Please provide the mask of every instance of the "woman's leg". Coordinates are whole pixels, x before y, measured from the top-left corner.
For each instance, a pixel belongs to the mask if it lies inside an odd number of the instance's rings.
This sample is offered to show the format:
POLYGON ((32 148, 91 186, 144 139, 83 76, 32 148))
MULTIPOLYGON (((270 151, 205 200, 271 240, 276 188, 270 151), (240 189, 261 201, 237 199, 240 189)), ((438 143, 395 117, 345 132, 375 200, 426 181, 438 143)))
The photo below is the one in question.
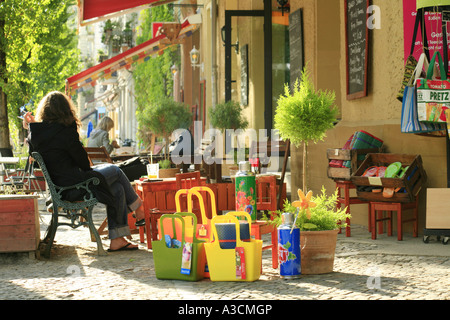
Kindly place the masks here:
POLYGON ((108 227, 109 237, 111 241, 110 244, 110 250, 117 250, 125 247, 130 250, 131 249, 136 249, 139 247, 137 245, 131 244, 123 237, 129 236, 131 234, 128 223, 128 212, 127 207, 125 201, 125 194, 123 186, 119 182, 114 182, 110 187, 112 193, 114 197, 115 204, 115 208, 107 208, 108 216, 108 227))
POLYGON ((107 208, 108 218, 108 224, 109 236, 111 240, 110 250, 116 250, 127 245, 128 248, 137 247, 129 244, 123 237, 130 235, 130 230, 128 224, 128 213, 134 209, 141 206, 141 202, 142 202, 135 192, 129 181, 123 173, 117 166, 109 164, 97 167, 94 170, 100 173, 105 177, 114 198, 114 208, 107 208))
POLYGON ((107 182, 110 186, 115 182, 119 183, 123 186, 125 197, 125 202, 128 207, 129 212, 132 212, 141 207, 142 201, 136 193, 133 187, 126 176, 119 167, 111 164, 106 164, 93 169, 96 171, 100 172, 105 178, 107 182))

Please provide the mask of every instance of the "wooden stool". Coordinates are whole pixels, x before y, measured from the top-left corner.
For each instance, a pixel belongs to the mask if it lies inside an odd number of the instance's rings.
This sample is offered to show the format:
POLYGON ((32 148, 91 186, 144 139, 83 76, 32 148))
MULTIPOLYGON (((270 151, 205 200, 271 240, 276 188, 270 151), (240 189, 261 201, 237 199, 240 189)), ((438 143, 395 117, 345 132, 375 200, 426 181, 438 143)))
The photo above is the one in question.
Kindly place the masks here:
MULTIPOLYGON (((356 187, 351 181, 347 180, 336 180, 336 188, 338 189, 337 208, 340 209, 342 205, 346 208, 346 212, 350 215, 350 204, 362 204, 369 202, 362 200, 357 197, 350 197, 350 189, 356 189, 356 187), (344 194, 345 195, 341 196, 341 188, 345 189, 344 190, 344 194)), ((350 224, 350 220, 348 217, 346 220, 347 225, 346 230, 346 238, 351 236, 350 224)), ((370 222, 371 224, 370 217, 370 205, 369 208, 369 231, 370 229, 370 222)), ((341 233, 341 230, 338 232, 341 233)))
POLYGON ((399 242, 403 239, 403 235, 402 224, 408 222, 413 222, 413 237, 418 237, 418 198, 417 196, 414 202, 404 203, 380 202, 370 202, 370 211, 371 227, 372 239, 376 240, 377 228, 377 221, 379 234, 383 233, 382 221, 388 221, 388 236, 392 236, 392 212, 395 211, 397 212, 397 237, 399 242), (402 212, 409 209, 413 209, 413 218, 405 220, 402 219, 402 212), (383 217, 383 211, 387 211, 387 217, 383 217), (376 216, 378 211, 378 218, 376 216))

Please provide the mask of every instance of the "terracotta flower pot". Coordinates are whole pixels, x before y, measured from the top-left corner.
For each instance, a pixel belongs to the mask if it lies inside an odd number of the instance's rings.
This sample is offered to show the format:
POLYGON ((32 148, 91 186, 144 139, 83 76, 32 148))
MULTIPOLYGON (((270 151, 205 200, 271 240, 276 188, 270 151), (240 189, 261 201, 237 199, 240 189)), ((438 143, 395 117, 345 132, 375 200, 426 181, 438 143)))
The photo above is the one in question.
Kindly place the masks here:
POLYGON ((328 231, 300 231, 301 255, 301 274, 321 274, 333 272, 333 269, 338 230, 332 230, 328 231))
POLYGON ((175 177, 176 174, 180 172, 180 169, 178 168, 170 168, 168 169, 159 169, 159 178, 168 178, 175 177))

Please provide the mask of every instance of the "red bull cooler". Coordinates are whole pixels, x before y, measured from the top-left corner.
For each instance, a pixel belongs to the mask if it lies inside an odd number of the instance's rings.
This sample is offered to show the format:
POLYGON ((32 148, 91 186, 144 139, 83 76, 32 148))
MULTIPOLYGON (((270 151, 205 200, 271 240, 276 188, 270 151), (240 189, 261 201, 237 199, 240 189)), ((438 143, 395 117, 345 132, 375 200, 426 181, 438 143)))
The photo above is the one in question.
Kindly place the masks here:
POLYGON ((301 271, 301 261, 300 238, 300 229, 297 227, 292 228, 294 221, 294 213, 282 213, 282 224, 278 228, 278 251, 280 271, 280 277, 287 279, 292 279, 299 278, 301 271))

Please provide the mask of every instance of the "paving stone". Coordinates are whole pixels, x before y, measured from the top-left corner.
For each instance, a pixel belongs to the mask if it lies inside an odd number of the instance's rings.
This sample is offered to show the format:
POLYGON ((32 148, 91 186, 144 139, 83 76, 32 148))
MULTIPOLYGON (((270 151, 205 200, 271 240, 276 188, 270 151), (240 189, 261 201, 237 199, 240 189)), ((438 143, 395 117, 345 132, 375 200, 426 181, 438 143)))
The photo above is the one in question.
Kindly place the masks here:
MULTIPOLYGON (((420 240, 405 234, 403 243, 398 242, 395 234, 391 237, 380 235, 377 240, 372 240, 365 226, 352 226, 352 237, 346 238, 345 234, 339 234, 333 273, 322 275, 301 275, 299 279, 289 280, 279 278, 279 271, 271 268, 271 256, 269 251, 263 251, 263 273, 257 282, 212 282, 208 279, 196 282, 188 282, 156 279, 152 253, 145 245, 139 243, 139 237, 135 234, 133 241, 140 245, 140 250, 134 251, 111 253, 104 257, 96 256, 96 244, 90 241, 89 231, 86 227, 75 230, 62 227, 57 233, 51 260, 30 259, 27 253, 0 254, 0 299, 5 300, 23 299, 28 300, 168 300, 259 300, 269 301, 282 300, 444 300, 450 299, 449 289, 450 247, 437 242, 425 244, 420 240)), ((101 223, 105 215, 104 207, 98 206, 94 213, 96 223, 101 223)), ((49 215, 42 210, 42 234, 44 234, 49 215)), ((108 241, 104 239, 104 247, 108 247, 108 241)))

